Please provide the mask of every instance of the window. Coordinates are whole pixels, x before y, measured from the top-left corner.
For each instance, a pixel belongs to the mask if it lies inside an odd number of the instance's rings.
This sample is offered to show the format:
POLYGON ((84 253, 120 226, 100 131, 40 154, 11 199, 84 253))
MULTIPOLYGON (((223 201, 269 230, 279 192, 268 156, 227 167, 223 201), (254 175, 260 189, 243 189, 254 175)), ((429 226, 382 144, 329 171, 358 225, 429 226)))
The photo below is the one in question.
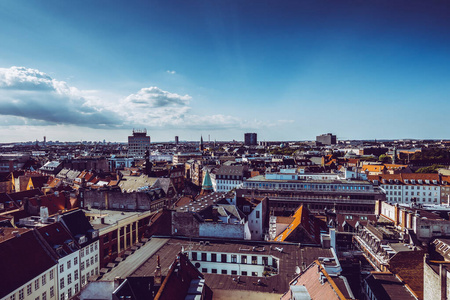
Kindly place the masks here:
POLYGON ((68 297, 69 299, 72 295, 72 288, 69 288, 68 291, 68 297))
POLYGON ((83 271, 85 269, 84 262, 81 262, 80 267, 81 271, 83 271))
POLYGON ((262 261, 264 266, 267 266, 268 264, 268 257, 262 257, 262 261))
POLYGON ((201 253, 201 259, 202 261, 206 261, 207 259, 207 253, 201 253))
POLYGON ((90 262, 92 266, 94 263, 94 257, 91 257, 90 262))
POLYGON ((43 292, 42 296, 42 300, 46 300, 47 298, 46 292, 43 292))
POLYGON ((52 287, 54 286, 50 287, 50 298, 53 298, 54 296, 54 287, 52 287))
POLYGON ((232 270, 231 273, 231 275, 237 275, 237 270, 232 270))
POLYGON ((91 253, 95 251, 93 251, 94 247, 93 249, 94 245, 92 243, 90 246, 90 251, 91 253))
POLYGON ((67 282, 69 286, 72 282, 72 274, 68 274, 67 281, 67 282))
POLYGON ((13 294, 10 296, 10 300, 15 300, 15 294, 13 294))
POLYGON ((221 254, 221 262, 227 262, 227 255, 225 254, 221 254))
POLYGON ((74 275, 74 280, 78 280, 79 278, 78 270, 75 270, 74 275))
POLYGON ((61 278, 60 281, 60 289, 63 289, 65 285, 64 278, 61 278))
POLYGON ((24 290, 22 289, 20 290, 19 291, 19 300, 23 300, 24 298, 24 290))
POLYGON ((70 269, 71 267, 71 261, 69 261, 71 260, 67 261, 67 269, 70 269))
POLYGON ((98 255, 96 253, 95 257, 95 261, 97 264, 98 260, 98 255))
POLYGON ((242 274, 240 275, 247 276, 247 271, 243 271, 241 272, 242 274))
POLYGON ((46 274, 42 275, 41 282, 42 280, 42 285, 43 287, 46 283, 46 274))
POLYGON ((256 211, 256 218, 260 218, 260 211, 256 211))
POLYGON ((49 274, 50 280, 53 280, 54 276, 54 273, 52 269, 49 274))
POLYGON ((77 284, 76 282, 75 286, 74 290, 75 288, 75 293, 78 293, 79 289, 78 282, 77 284))
POLYGON ((86 284, 85 283, 85 275, 82 275, 82 285, 86 284))
POLYGON ((95 243, 95 250, 98 250, 98 245, 99 244, 95 243))
POLYGON ((34 299, 36 300, 40 300, 40 297, 39 296, 34 299))
POLYGON ((81 258, 85 257, 84 256, 84 249, 82 249, 80 250, 81 258))
POLYGON ((252 256, 252 264, 255 265, 257 264, 257 256, 252 256))
POLYGON ((247 264, 247 256, 246 255, 242 255, 241 258, 241 264, 247 264))
POLYGON ((89 268, 90 264, 90 262, 88 258, 86 261, 86 268, 89 268))
POLYGON ((221 274, 225 274, 226 275, 227 274, 227 270, 226 269, 222 269, 221 272, 221 274))
POLYGON ((78 263, 78 257, 75 257, 74 260, 74 265, 77 265, 78 263))
POLYGON ((35 290, 38 290, 39 288, 39 279, 40 278, 36 279, 34 285, 35 283, 35 290))
POLYGON ((86 247, 85 252, 86 250, 86 255, 90 254, 89 253, 89 247, 86 247))
POLYGON ((235 254, 231 255, 231 262, 233 263, 237 263, 237 255, 233 255, 235 254))
POLYGON ((64 272, 64 266, 62 263, 60 266, 60 273, 64 272))
POLYGON ((217 269, 213 269, 212 268, 211 273, 216 274, 217 273, 217 269))
POLYGON ((252 272, 252 276, 258 276, 258 273, 256 272, 252 272))
POLYGON ((217 254, 216 253, 212 253, 211 256, 211 260, 212 262, 216 262, 217 260, 217 254))
POLYGON ((60 300, 65 300, 65 294, 63 293, 61 293, 60 298, 60 300))
POLYGON ((207 273, 207 268, 202 268, 202 273, 207 273))
POLYGON ((197 261, 197 252, 192 252, 192 259, 193 261, 197 261))

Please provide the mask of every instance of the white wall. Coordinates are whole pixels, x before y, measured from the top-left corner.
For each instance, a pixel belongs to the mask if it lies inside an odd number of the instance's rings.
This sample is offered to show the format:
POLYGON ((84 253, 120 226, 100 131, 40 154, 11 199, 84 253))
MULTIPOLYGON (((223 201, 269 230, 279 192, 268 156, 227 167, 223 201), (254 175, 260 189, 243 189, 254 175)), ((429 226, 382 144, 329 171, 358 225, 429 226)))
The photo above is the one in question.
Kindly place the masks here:
POLYGON ((10 299, 20 300, 21 293, 23 293, 23 299, 37 299, 42 300, 44 293, 47 300, 56 300, 58 295, 57 290, 58 286, 57 285, 57 264, 55 266, 47 270, 43 273, 29 281, 5 297, 0 300, 12 300, 10 299), (32 287, 31 288, 31 292, 32 293, 28 294, 28 286, 32 287), (50 273, 53 272, 53 279, 50 279, 50 273), (52 298, 50 292, 53 287, 53 296, 52 298), (36 290, 36 282, 38 282, 38 287, 36 290), (45 285, 43 279, 43 278, 45 275, 45 285), (13 296, 15 298, 10 298, 13 296))

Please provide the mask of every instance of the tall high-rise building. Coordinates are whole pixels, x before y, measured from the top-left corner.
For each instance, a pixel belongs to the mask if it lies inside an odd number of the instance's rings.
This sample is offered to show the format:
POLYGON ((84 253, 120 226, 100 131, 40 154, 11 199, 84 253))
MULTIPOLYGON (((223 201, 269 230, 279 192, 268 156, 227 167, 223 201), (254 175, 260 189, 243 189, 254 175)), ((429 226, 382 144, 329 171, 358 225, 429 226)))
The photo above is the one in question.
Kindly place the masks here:
POLYGON ((336 135, 330 134, 332 133, 326 133, 328 134, 323 134, 319 136, 316 136, 316 142, 321 144, 324 145, 333 145, 337 143, 336 135))
POLYGON ((248 146, 255 145, 257 145, 257 134, 255 133, 245 133, 244 136, 244 144, 248 146))
POLYGON ((146 150, 150 149, 150 136, 147 136, 147 130, 145 129, 133 129, 133 134, 132 136, 128 136, 128 155, 129 157, 140 158, 144 158, 146 150))
POLYGON ((179 141, 179 136, 175 136, 175 144, 178 145, 179 141))

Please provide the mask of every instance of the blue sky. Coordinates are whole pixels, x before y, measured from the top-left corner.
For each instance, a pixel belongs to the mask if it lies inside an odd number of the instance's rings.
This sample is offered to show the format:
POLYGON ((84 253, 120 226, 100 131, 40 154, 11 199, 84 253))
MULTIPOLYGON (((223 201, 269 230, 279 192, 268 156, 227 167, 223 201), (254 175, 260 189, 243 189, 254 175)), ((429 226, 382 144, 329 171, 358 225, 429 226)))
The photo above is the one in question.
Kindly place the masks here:
POLYGON ((423 138, 449 138, 446 119, 450 106, 450 3, 445 1, 132 1, 0 1, 0 142, 35 140, 47 135, 47 140, 92 140, 125 141, 132 128, 146 127, 153 141, 170 141, 177 135, 183 140, 198 140, 201 135, 218 140, 242 140, 244 132, 258 132, 258 140, 313 140, 317 134, 332 132, 342 139, 423 138))

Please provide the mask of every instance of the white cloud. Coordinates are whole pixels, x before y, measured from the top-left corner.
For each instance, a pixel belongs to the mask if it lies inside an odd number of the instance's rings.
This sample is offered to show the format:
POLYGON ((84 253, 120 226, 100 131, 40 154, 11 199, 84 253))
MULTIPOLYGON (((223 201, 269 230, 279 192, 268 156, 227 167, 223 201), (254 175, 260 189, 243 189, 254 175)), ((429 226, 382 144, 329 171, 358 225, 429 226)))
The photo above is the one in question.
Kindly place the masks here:
POLYGON ((0 68, 0 114, 6 116, 11 116, 27 119, 30 123, 43 124, 71 124, 88 127, 114 127, 122 125, 116 113, 104 107, 98 107, 82 96, 82 93, 77 89, 68 85, 64 82, 53 79, 48 75, 38 70, 21 67, 13 67, 9 68, 0 68))
POLYGON ((165 71, 169 74, 173 74, 171 75, 176 74, 176 71, 172 70, 169 70, 165 71))
POLYGON ((131 103, 138 106, 142 108, 155 108, 169 106, 184 106, 188 104, 191 99, 189 95, 182 96, 175 93, 171 93, 160 89, 157 87, 151 87, 147 88, 142 88, 138 93, 129 95, 125 100, 126 103, 131 103))
POLYGON ((13 67, 9 68, 0 68, 0 114, 2 118, 0 126, 14 125, 21 126, 70 125, 88 127, 98 129, 121 129, 136 127, 157 128, 162 130, 169 129, 209 130, 259 128, 271 125, 257 120, 250 121, 222 114, 200 115, 193 114, 189 105, 192 100, 191 96, 178 94, 163 90, 155 86, 147 87, 125 97, 121 97, 109 91, 88 90, 84 91, 68 85, 66 82, 57 80, 38 70, 21 67, 13 67))

